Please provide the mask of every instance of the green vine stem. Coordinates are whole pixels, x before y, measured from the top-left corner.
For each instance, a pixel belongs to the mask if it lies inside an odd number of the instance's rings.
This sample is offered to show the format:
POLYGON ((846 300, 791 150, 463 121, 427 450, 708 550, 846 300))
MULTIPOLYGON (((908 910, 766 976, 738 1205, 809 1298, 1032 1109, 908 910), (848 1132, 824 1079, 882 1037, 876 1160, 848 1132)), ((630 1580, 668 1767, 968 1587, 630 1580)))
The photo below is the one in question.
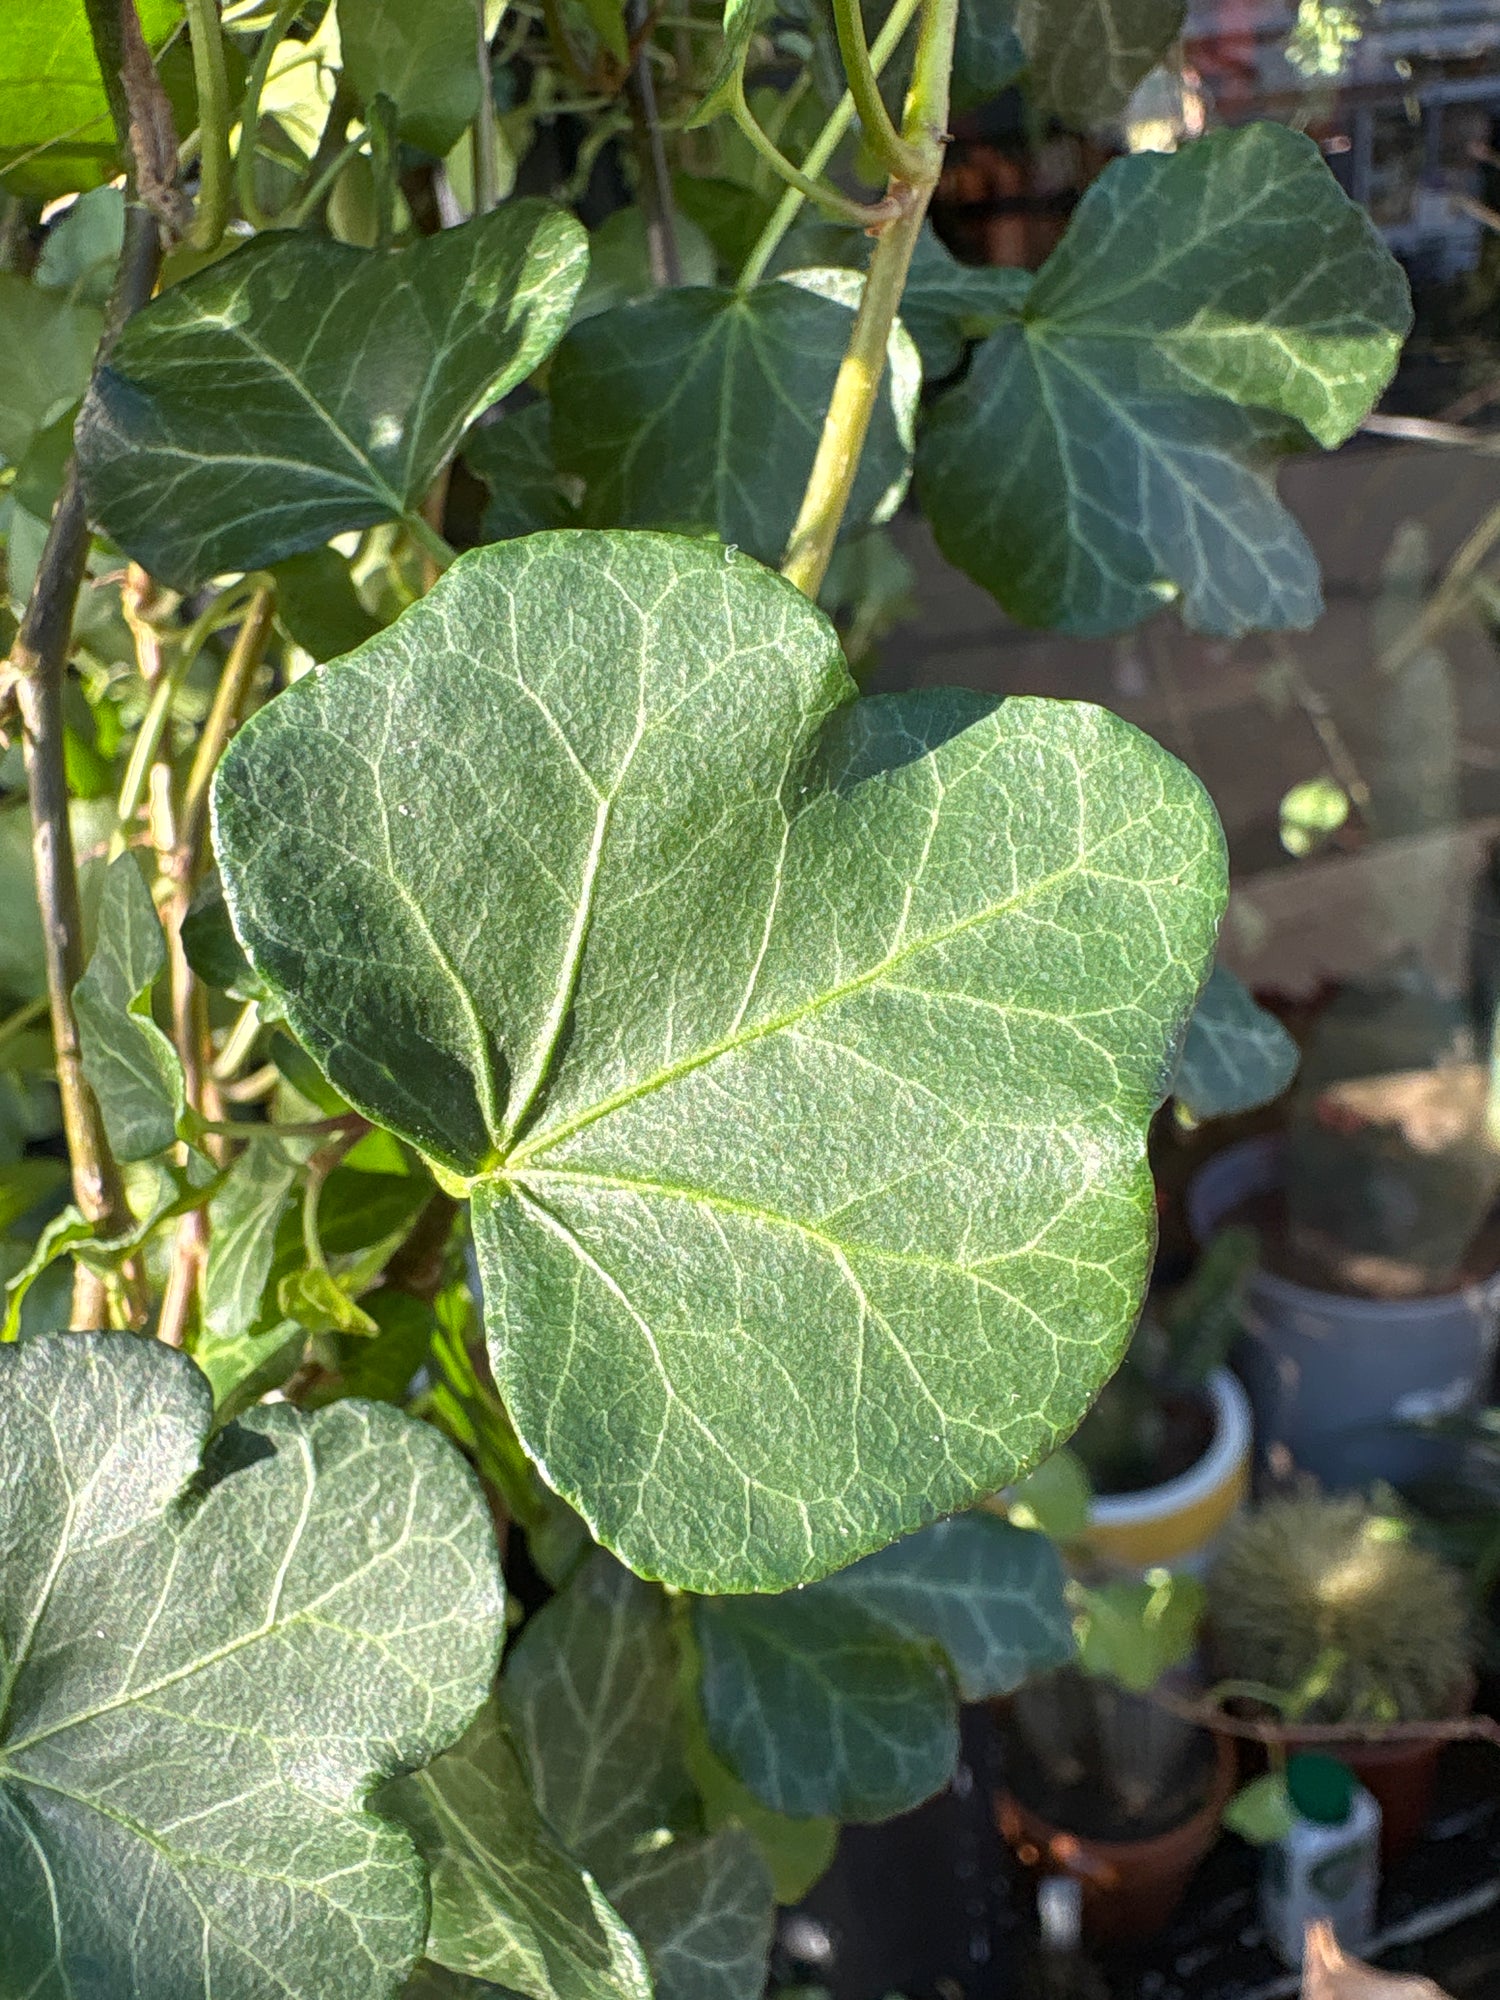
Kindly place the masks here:
MULTIPOLYGON (((780 244, 809 196, 796 186, 788 186, 755 243, 738 279, 739 290, 748 290, 761 279, 780 244)), ((812 181, 824 171, 854 123, 855 107, 851 92, 846 91, 804 159, 802 173, 812 181)), ((871 69, 877 77, 888 63, 922 5, 922 0, 897 0, 871 52, 871 69)))
POLYGON ((237 200, 241 216, 258 230, 267 226, 269 220, 260 208, 255 195, 254 178, 260 119, 260 102, 276 50, 303 7, 305 0, 282 0, 275 15, 263 33, 248 75, 240 109, 240 133, 234 161, 237 200))
MULTIPOLYGON (((133 1223, 97 1102, 83 1072, 73 989, 85 968, 82 922, 64 755, 63 692, 76 602, 84 573, 90 536, 76 460, 70 458, 34 584, 7 664, 20 714, 32 825, 36 887, 44 934, 46 978, 58 1085, 77 1207, 102 1237, 123 1236, 133 1223)), ((95 367, 108 355, 127 317, 152 296, 162 249, 157 221, 137 202, 126 209, 125 240, 95 367)), ((105 1325, 108 1297, 103 1278, 79 1261, 75 1265, 72 1323, 78 1329, 105 1325)))
POLYGON ((796 167, 780 150, 758 123, 745 98, 742 81, 738 81, 729 114, 738 128, 754 149, 789 187, 843 220, 862 226, 874 226, 900 212, 887 200, 873 204, 862 204, 796 167))
POLYGON ((789 541, 781 572, 814 600, 824 578, 847 506, 887 363, 887 349, 916 242, 940 172, 945 148, 951 66, 959 0, 925 0, 913 76, 903 123, 903 138, 921 154, 922 168, 910 181, 892 181, 890 198, 900 204, 898 219, 883 228, 873 253, 851 339, 836 381, 803 501, 789 541))
POLYGON ((230 214, 231 164, 229 141, 230 113, 229 87, 218 0, 184 0, 190 35, 199 118, 200 150, 200 185, 196 213, 188 239, 191 248, 204 252, 215 249, 225 234, 230 214))
POLYGON ((866 141, 890 177, 908 182, 920 176, 924 166, 924 153, 897 131, 881 95, 864 27, 861 0, 832 0, 836 34, 851 98, 866 141))
POLYGON ((480 101, 473 125, 473 157, 475 214, 487 214, 498 206, 500 199, 500 169, 499 138, 493 94, 490 46, 485 26, 485 0, 474 0, 476 23, 476 54, 480 85, 480 101))

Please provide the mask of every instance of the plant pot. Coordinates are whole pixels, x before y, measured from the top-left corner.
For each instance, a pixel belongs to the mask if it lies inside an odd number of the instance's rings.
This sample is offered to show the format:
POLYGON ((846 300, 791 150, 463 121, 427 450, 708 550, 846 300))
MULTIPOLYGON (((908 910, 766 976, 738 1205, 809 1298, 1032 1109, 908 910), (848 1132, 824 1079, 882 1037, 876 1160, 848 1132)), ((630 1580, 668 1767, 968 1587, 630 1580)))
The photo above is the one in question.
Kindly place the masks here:
POLYGON ((1095 1496, 1090 1505, 1086 1543, 1096 1555, 1122 1565, 1143 1570, 1158 1565, 1195 1570, 1205 1565, 1214 1541, 1248 1496, 1253 1443, 1250 1404, 1238 1379, 1221 1367, 1204 1384, 1215 1420, 1211 1442, 1199 1460, 1180 1476, 1134 1493, 1095 1496))
POLYGON ((1065 1873, 1080 1880, 1083 1934, 1093 1942, 1110 1944, 1138 1942, 1165 1928, 1181 1902, 1195 1869, 1218 1837, 1220 1816, 1234 1785, 1236 1761, 1233 1745, 1226 1737, 1215 1737, 1215 1760, 1207 1793, 1197 1810, 1174 1828, 1145 1840, 1106 1840, 1075 1835, 1006 1790, 996 1795, 995 1814, 1000 1831, 1023 1864, 1046 1873, 1065 1873))
MULTIPOLYGON (((1377 1479, 1399 1484, 1444 1473, 1455 1461, 1456 1447, 1444 1439, 1424 1437, 1409 1427, 1413 1420, 1459 1413, 1485 1399, 1500 1318, 1500 1277, 1439 1296, 1384 1301, 1326 1292, 1262 1270, 1254 1274, 1246 1291, 1244 1335, 1234 1357, 1250 1395, 1261 1452, 1277 1446, 1329 1488, 1365 1487, 1377 1479)), ((1201 1245, 1246 1202, 1280 1190, 1284 1147, 1279 1139, 1262 1135, 1226 1148, 1202 1166, 1187 1191, 1188 1224, 1201 1245)))

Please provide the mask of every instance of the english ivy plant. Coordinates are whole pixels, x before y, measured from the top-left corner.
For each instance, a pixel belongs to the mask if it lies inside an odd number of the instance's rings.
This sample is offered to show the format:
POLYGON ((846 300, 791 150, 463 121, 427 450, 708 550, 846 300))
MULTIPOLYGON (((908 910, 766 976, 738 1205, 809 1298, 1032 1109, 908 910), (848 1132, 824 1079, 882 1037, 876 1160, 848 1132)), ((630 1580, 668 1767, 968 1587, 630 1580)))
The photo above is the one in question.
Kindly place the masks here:
POLYGON ((1014 615, 1069 631, 1119 630, 1167 603, 1215 633, 1305 623, 1318 603, 1313 560, 1274 493, 1274 455, 1342 439, 1383 388, 1408 320, 1401 274, 1304 139, 1256 126, 1105 168, 1039 274, 963 265, 928 222, 951 107, 1017 84, 1041 120, 1108 126, 1181 24, 1163 0, 904 0, 878 11, 685 2, 671 22, 603 0, 556 12, 447 0, 16 0, 0 26, 0 469, 7 611, 0 777, 0 1882, 10 1925, 1 1986, 47 2000, 97 1990, 187 2000, 520 1994, 532 2000, 758 2000, 776 1919, 829 1865, 841 1825, 910 1810, 951 1778, 960 1711, 1068 1658, 1075 1644, 1058 1553, 993 1499, 1072 1432, 1129 1341, 1151 1264, 1147 1127, 1168 1094, 1193 1118, 1245 1107, 1285 1086, 1290 1044, 1213 957, 1226 873, 1214 808, 1188 771, 1097 707, 945 690, 861 698, 856 682, 909 580, 885 525, 913 487, 943 547, 1014 615))

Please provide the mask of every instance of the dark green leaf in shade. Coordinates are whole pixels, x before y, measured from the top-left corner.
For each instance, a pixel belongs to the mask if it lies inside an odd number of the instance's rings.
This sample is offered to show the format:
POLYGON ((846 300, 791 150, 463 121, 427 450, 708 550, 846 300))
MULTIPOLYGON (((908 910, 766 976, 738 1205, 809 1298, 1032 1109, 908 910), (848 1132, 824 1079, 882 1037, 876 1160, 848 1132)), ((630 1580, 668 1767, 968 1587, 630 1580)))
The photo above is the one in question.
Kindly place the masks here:
POLYGON ((5 1235, 34 1208, 59 1192, 67 1183, 67 1170, 61 1161, 43 1156, 29 1156, 0 1165, 0 1236, 5 1235))
POLYGON ((1278 1097, 1291 1083, 1300 1060, 1297 1045, 1282 1023, 1256 1003, 1240 981, 1223 967, 1215 966, 1189 1022, 1172 1089, 1179 1105, 1196 1121, 1249 1111, 1278 1097))
POLYGON ((431 1912, 426 1950, 428 1958, 454 1971, 501 1983, 532 2000, 651 2000, 652 1986, 640 1948, 591 1876, 565 1854, 539 1815, 509 1733, 492 1700, 480 1712, 461 1741, 423 1770, 383 1788, 374 1804, 411 1830, 430 1874, 431 1912))
MULTIPOLYGON (((573 307, 573 323, 636 299, 644 298, 659 289, 652 270, 646 216, 639 206, 634 205, 615 212, 589 234, 589 273, 573 307)), ((712 285, 718 272, 713 245, 689 215, 678 214, 673 221, 684 286, 712 285)))
MULTIPOLYGON (((118 168, 116 136, 89 29, 85 0, 5 0, 3 30, 0 36, 0 192, 44 199, 95 185, 112 177, 118 168)), ((181 23, 180 0, 137 0, 136 9, 145 41, 155 51, 181 23)))
POLYGON ((724 0, 722 20, 723 37, 718 58, 702 99, 687 122, 690 129, 706 125, 732 107, 743 73, 757 26, 770 9, 769 0, 724 0))
POLYGON ((345 79, 365 106, 381 94, 396 106, 399 137, 436 156, 446 156, 475 117, 482 97, 477 52, 476 0, 338 0, 338 24, 345 79))
MULTIPOLYGON (((951 88, 954 109, 969 110, 993 98, 1019 78, 1027 60, 1016 28, 1017 0, 965 0, 958 9, 951 88)), ((1075 0, 1052 0, 1053 5, 1073 6, 1075 0)))
POLYGON ((769 1809, 723 1764, 710 1747, 698 1706, 687 1706, 684 1716, 687 1762, 699 1794, 705 1826, 710 1833, 734 1825, 749 1832, 769 1869, 775 1901, 786 1906, 798 1903, 832 1863, 838 1840, 838 1822, 826 1816, 794 1819, 769 1809))
POLYGON ((644 1946, 658 2000, 760 2000, 765 1990, 774 1919, 774 1898, 766 1864, 748 1832, 729 1827, 707 1838, 682 1838, 633 1858, 613 1879, 610 1890, 615 1903, 644 1946))
POLYGON ((0 1736, 0 1877, 6 1885, 4 1989, 51 2000, 91 1993, 217 2000, 378 2000, 396 1993, 423 1945, 428 1907, 424 1871, 407 1836, 365 1804, 375 1782, 430 1760, 466 1728, 493 1674, 503 1626, 503 1596, 489 1517, 471 1472, 435 1432, 383 1406, 343 1402, 308 1416, 285 1405, 258 1408, 209 1443, 209 1389, 185 1356, 127 1335, 32 1338, 0 1352, 0 1634, 6 1666, 0 1736))
POLYGON ((84 1071, 99 1103, 113 1150, 120 1160, 142 1160, 174 1144, 187 1105, 181 1065, 174 1044, 152 1018, 152 989, 168 963, 166 943, 156 909, 135 855, 127 850, 108 866, 100 903, 94 951, 74 993, 84 1071))
MULTIPOLYGON (((1135 87, 1162 58, 1182 29, 1186 0, 1012 0, 1016 29, 1027 59, 1029 84, 1036 103, 1072 127, 1087 130, 1118 117, 1135 87)), ((993 8, 996 0, 980 0, 981 9, 993 8)))
POLYGON ((495 1381, 542 1476, 636 1569, 696 1590, 778 1588, 816 1577, 1010 1481, 1068 1434, 1118 1360, 1138 1312, 1153 1234, 1144 1136, 1210 956, 1224 893, 1223 839, 1198 782, 1145 736, 1091 706, 936 691, 856 703, 833 628, 792 586, 721 547, 669 537, 580 533, 505 542, 463 558, 391 631, 262 708, 230 745, 215 786, 216 843, 238 935, 334 1087, 472 1184, 473 1216, 495 1381))
POLYGON ((629 40, 626 29, 624 0, 579 0, 579 4, 593 31, 604 48, 622 65, 627 62, 629 54, 629 40))
POLYGON ((217 872, 211 870, 200 884, 179 930, 186 960, 196 976, 210 986, 243 1001, 253 999, 260 1003, 262 1020, 275 1019, 276 1004, 248 961, 233 932, 217 872))
POLYGON ((700 1699, 709 1739, 715 1751, 755 1794, 776 1811, 800 1819, 824 1814, 845 1821, 878 1820, 912 1808, 948 1783, 959 1748, 956 1696, 934 1646, 900 1636, 859 1605, 822 1587, 773 1597, 699 1599, 693 1606, 693 1627, 701 1657, 700 1699))
POLYGON ((191 588, 224 571, 252 569, 319 545, 340 532, 400 517, 418 503, 472 419, 538 366, 560 336, 585 266, 585 234, 570 215, 528 199, 395 251, 363 251, 309 233, 271 232, 162 294, 131 320, 84 405, 77 440, 96 521, 127 553, 173 587, 191 588))
MULTIPOLYGON (((846 269, 765 282, 746 293, 704 287, 667 292, 599 315, 570 330, 554 361, 549 378, 556 463, 585 482, 584 519, 597 525, 642 526, 715 534, 768 564, 780 562, 809 476, 837 371, 848 342, 862 280, 846 269)), ((846 520, 849 528, 889 517, 905 491, 920 365, 910 339, 898 325, 891 336, 891 363, 872 422, 846 520)))
POLYGON ((949 1517, 870 1556, 815 1587, 819 1596, 828 1593, 856 1604, 890 1630, 918 1643, 939 1645, 952 1668, 961 1699, 972 1702, 1008 1694, 1030 1676, 1071 1660, 1075 1650, 1060 1558, 1046 1535, 1020 1529, 983 1510, 949 1517))
POLYGON ((33 275, 36 285, 65 293, 76 304, 87 304, 101 309, 105 306, 123 245, 124 199, 122 190, 112 186, 95 189, 80 196, 51 226, 39 253, 33 275))
POLYGON ((690 1819, 695 1796, 684 1760, 679 1714, 679 1659, 663 1595, 598 1551, 567 1587, 528 1622, 508 1657, 500 1688, 501 1712, 513 1735, 543 1817, 566 1849, 607 1887, 632 1858, 690 1819))
POLYGON ((956 370, 970 342, 986 337, 1021 308, 1032 283, 1031 274, 1014 268, 967 265, 955 258, 929 227, 918 238, 902 303, 902 317, 921 355, 924 380, 938 383, 956 370))
POLYGON ((553 459, 551 440, 551 406, 542 400, 471 431, 463 443, 463 457, 491 493, 481 522, 484 541, 497 541, 576 523, 578 510, 566 493, 553 459))
POLYGON ((276 612, 289 637, 319 664, 356 648, 380 629, 379 621, 368 611, 356 591, 347 559, 331 547, 325 546, 285 558, 270 570, 276 581, 276 612))
POLYGON ((1345 196, 1308 137, 1262 123, 1214 134, 1176 153, 1114 160, 1083 198, 1062 242, 1036 278, 1015 317, 978 348, 966 377, 937 401, 919 453, 919 493, 943 551, 1023 622, 1091 634, 1124 629, 1179 595, 1187 624, 1220 635, 1310 625, 1321 605, 1315 556, 1273 488, 1275 454, 1348 437, 1389 379, 1411 316, 1406 280, 1365 214, 1345 196))
MULTIPOLYGON (((724 274, 735 277, 744 266, 771 213, 774 203, 758 190, 729 179, 677 173, 672 184, 677 211, 692 221, 711 243, 724 274)), ((803 259, 799 262, 843 261, 838 259, 803 259)))

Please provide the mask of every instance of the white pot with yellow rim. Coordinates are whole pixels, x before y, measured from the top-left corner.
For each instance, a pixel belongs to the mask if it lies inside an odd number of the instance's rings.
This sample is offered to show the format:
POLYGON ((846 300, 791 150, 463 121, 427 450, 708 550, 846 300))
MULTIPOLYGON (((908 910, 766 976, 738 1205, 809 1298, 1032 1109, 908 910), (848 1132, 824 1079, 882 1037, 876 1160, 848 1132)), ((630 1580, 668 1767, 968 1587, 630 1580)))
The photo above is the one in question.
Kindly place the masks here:
POLYGON ((1199 1459, 1180 1476, 1155 1486, 1123 1495, 1092 1497, 1084 1541, 1095 1554, 1113 1563, 1139 1569, 1161 1566, 1192 1570, 1206 1564, 1216 1539, 1248 1497, 1253 1446, 1251 1409, 1243 1387, 1227 1368, 1218 1368, 1203 1387, 1211 1406, 1214 1425, 1211 1443, 1199 1459))

